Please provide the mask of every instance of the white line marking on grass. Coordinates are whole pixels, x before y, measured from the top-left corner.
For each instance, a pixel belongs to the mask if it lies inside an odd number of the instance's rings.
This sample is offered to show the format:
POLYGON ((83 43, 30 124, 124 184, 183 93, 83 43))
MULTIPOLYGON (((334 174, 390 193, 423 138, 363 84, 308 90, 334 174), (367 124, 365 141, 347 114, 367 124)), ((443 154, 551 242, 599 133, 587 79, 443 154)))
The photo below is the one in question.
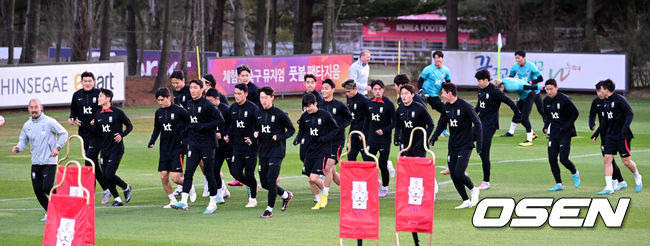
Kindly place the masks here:
MULTIPOLYGON (((544 158, 533 158, 529 159, 509 160, 503 160, 499 161, 491 162, 493 164, 497 164, 517 162, 542 161, 549 159, 546 157, 544 158)), ((34 197, 24 197, 20 198, 12 198, 0 199, 0 202, 4 202, 24 200, 37 199, 34 197)), ((575 159, 589 157, 598 156, 603 155, 600 153, 596 153, 592 154, 586 154, 580 155, 570 156, 570 158, 575 159)), ((162 189, 162 187, 151 187, 147 188, 143 188, 135 189, 132 191, 142 191, 149 190, 162 189)), ((291 179, 305 177, 307 177, 303 175, 298 176, 284 176, 279 178, 280 180, 287 179, 291 179)), ((645 149, 641 150, 632 150, 633 153, 637 153, 650 152, 650 149, 645 149)), ((435 167, 439 168, 444 169, 448 167, 440 165, 435 167)), ((471 163, 468 165, 481 165, 481 163, 471 163)), ((439 185, 446 184, 447 181, 443 182, 440 182, 439 185)), ((102 194, 104 191, 99 191, 95 194, 102 194)), ((193 186, 197 187, 202 185, 198 184, 193 186)), ((1 212, 5 210, 0 209, 1 212)))
MULTIPOLYGON (((141 205, 114 207, 106 206, 99 205, 94 207, 97 209, 115 209, 120 208, 124 209, 125 208, 140 208, 159 207, 161 208, 165 205, 141 205)), ((42 210, 42 208, 9 208, 7 209, 0 209, 0 212, 7 211, 33 211, 42 210)), ((298 199, 292 199, 292 201, 313 201, 313 196, 312 198, 298 199)), ((446 185, 453 182, 449 179, 448 181, 438 182, 439 186, 446 185)), ((341 198, 338 196, 331 196, 330 199, 336 199, 341 198)), ((268 201, 260 199, 257 203, 264 203, 268 201)), ((294 192, 294 194, 303 194, 303 192, 294 192)), ((389 194, 395 194, 395 192, 389 192, 389 194)), ((136 189, 133 190, 136 191, 136 189)), ((159 188, 161 187, 156 187, 159 188)), ((18 198, 21 199, 23 198, 18 198)), ((387 198, 390 199, 392 198, 387 198)), ((195 206, 197 205, 192 205, 195 206)))
MULTIPOLYGON (((23 197, 21 198, 12 198, 0 199, 0 202, 19 201, 22 200, 26 200, 37 199, 34 197, 23 197)), ((153 190, 162 189, 162 187, 150 187, 146 188, 141 188, 133 189, 133 191, 140 191, 153 190)), ((308 178, 305 176, 285 176, 278 178, 281 180, 298 178, 303 177, 308 178)), ((103 191, 98 191, 94 193, 97 194, 103 194, 103 191)), ((203 186, 204 185, 198 184, 193 185, 197 187, 203 186)))
MULTIPOLYGON (((522 159, 516 160, 504 160, 492 162, 490 163, 494 164, 509 163, 516 162, 520 162, 539 161, 543 161, 548 160, 548 156, 543 158, 522 159)), ((576 159, 589 157, 598 156, 602 156, 602 153, 597 153, 593 154, 587 154, 570 156, 569 158, 572 159, 576 159)), ((645 149, 641 150, 632 150, 633 153, 635 153, 650 152, 650 149, 645 149)), ((482 163, 471 163, 468 165, 482 165, 482 163)), ((448 167, 446 166, 435 166, 438 168, 442 168, 444 169, 448 167)))
MULTIPOLYGON (((42 208, 9 208, 5 209, 0 209, 0 211, 27 211, 42 210, 42 208)), ((156 207, 161 207, 164 205, 136 205, 132 206, 125 206, 120 208, 137 208, 156 207)), ((0 202, 9 201, 22 200, 35 199, 35 197, 26 197, 24 198, 16 198, 4 199, 0 200, 0 202)), ((152 187, 150 188, 134 189, 133 191, 151 190, 155 189, 159 189, 162 187, 152 187)), ((448 181, 438 182, 439 186, 447 185, 453 182, 450 180, 446 180, 448 181)), ((293 201, 312 201, 314 198, 310 198, 306 199, 297 199, 293 201)), ((115 207, 103 206, 99 205, 94 208, 119 208, 121 207, 115 207)), ((294 192, 294 194, 312 194, 309 192, 294 192)), ((301 177, 303 176, 288 176, 285 178, 301 177)), ((261 203, 268 201, 260 199, 258 203, 261 203)), ((338 199, 338 196, 333 196, 329 198, 334 198, 338 199)), ((393 194, 396 192, 389 192, 389 194, 393 194)), ((95 192, 98 194, 103 192, 95 192)), ((197 186, 199 185, 194 185, 197 186)))

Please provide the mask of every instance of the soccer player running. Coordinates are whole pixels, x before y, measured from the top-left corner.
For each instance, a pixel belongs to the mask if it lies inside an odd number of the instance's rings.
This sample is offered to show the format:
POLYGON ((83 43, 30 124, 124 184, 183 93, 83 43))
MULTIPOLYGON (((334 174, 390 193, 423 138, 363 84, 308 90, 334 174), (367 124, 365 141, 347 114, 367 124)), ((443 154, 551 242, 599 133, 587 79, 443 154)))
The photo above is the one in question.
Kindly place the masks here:
MULTIPOLYGON (((399 138, 395 138, 394 141, 395 146, 400 146, 400 149, 405 149, 409 144, 410 135, 414 128, 418 127, 422 127, 426 129, 426 138, 427 140, 434 129, 434 123, 427 110, 425 105, 415 102, 413 99, 416 93, 415 89, 412 85, 406 84, 401 87, 400 92, 400 97, 403 101, 403 105, 398 107, 396 113, 398 121, 397 120, 396 131, 399 131, 399 138)), ((413 135, 413 143, 410 149, 402 154, 405 156, 426 157, 426 152, 424 145, 428 143, 423 141, 422 133, 419 131, 413 135)))
MULTIPOLYGON (((410 83, 410 81, 407 75, 405 74, 399 74, 394 77, 394 87, 396 91, 396 93, 398 97, 397 99, 397 103, 398 107, 399 107, 403 106, 403 102, 400 93, 401 95, 400 91, 402 87, 403 86, 410 83)), ((414 94, 413 99, 416 103, 419 103, 426 106, 426 102, 418 93, 414 94)))
MULTIPOLYGON (((443 52, 438 50, 433 52, 432 57, 434 63, 424 68, 418 81, 418 90, 422 91, 428 104, 435 110, 441 114, 444 104, 439 97, 441 85, 444 82, 449 82, 451 81, 449 69, 443 65, 444 56, 443 52)), ((450 170, 447 168, 440 173, 448 176, 450 170)), ((444 136, 448 136, 446 129, 442 134, 444 136)))
POLYGON ((615 154, 619 154, 624 164, 634 175, 637 193, 642 190, 642 177, 639 173, 637 166, 631 158, 631 152, 630 147, 633 136, 630 128, 634 115, 630 105, 624 97, 615 93, 615 84, 611 79, 603 80, 600 86, 601 92, 605 98, 604 103, 604 116, 597 131, 592 136, 592 140, 595 142, 598 135, 602 131, 606 136, 604 147, 604 155, 605 176, 606 186, 599 194, 610 194, 614 193, 614 189, 612 185, 612 161, 615 154))
MULTIPOLYGON (((48 195, 54 183, 59 150, 66 144, 68 133, 54 118, 47 116, 43 113, 43 107, 39 99, 34 98, 29 101, 28 108, 31 118, 23 124, 18 143, 17 145, 12 147, 12 153, 23 152, 29 143, 31 158, 31 177, 33 190, 38 201, 47 213, 48 202, 48 195)), ((47 214, 40 220, 45 222, 47 214)))
MULTIPOLYGON (((168 88, 163 87, 156 90, 155 97, 160 107, 155 113, 154 120, 154 128, 147 148, 153 148, 158 137, 160 134, 160 145, 159 162, 158 169, 163 188, 168 196, 170 203, 163 208, 171 208, 171 205, 178 202, 173 192, 169 179, 171 174, 171 180, 178 185, 183 185, 183 161, 188 147, 182 141, 183 136, 181 132, 186 129, 189 119, 187 111, 179 105, 172 103, 171 93, 168 88)), ((196 193, 193 185, 190 191, 190 201, 194 202, 196 199, 196 193)))
POLYGON ((216 199, 220 183, 218 184, 214 175, 214 163, 215 149, 217 144, 216 137, 216 127, 224 122, 221 114, 215 105, 202 96, 203 90, 203 82, 199 80, 193 80, 189 82, 191 98, 187 105, 188 106, 189 124, 185 131, 186 136, 185 141, 188 145, 187 158, 187 164, 184 176, 183 185, 183 192, 181 195, 181 201, 171 205, 172 208, 186 210, 188 209, 187 201, 192 187, 193 177, 197 167, 202 160, 204 164, 204 173, 208 181, 210 196, 208 205, 203 213, 206 214, 211 214, 215 212, 217 208, 216 199))
POLYGON ((328 193, 333 180, 338 186, 340 183, 340 176, 336 169, 336 163, 338 163, 341 150, 345 142, 345 128, 352 122, 352 116, 347 106, 340 101, 334 98, 335 83, 330 79, 323 80, 321 89, 324 99, 321 103, 317 101, 317 106, 320 110, 324 110, 330 113, 339 126, 338 131, 334 140, 330 142, 326 149, 329 153, 326 153, 326 158, 324 188, 323 192, 325 196, 321 196, 321 201, 320 206, 314 206, 313 209, 319 209, 326 206, 327 204, 328 193))
POLYGON ((257 110, 256 116, 258 123, 258 128, 254 134, 259 142, 259 174, 262 187, 268 190, 268 195, 267 208, 260 217, 263 218, 271 218, 273 214, 273 210, 277 195, 283 199, 281 210, 285 212, 289 205, 289 201, 293 198, 293 194, 277 185, 278 178, 280 173, 282 161, 286 153, 286 139, 290 138, 296 131, 287 113, 273 105, 274 95, 274 90, 270 87, 266 86, 259 89, 262 108, 257 110))
POLYGON ((234 91, 235 101, 230 107, 230 116, 233 118, 231 124, 224 138, 225 141, 231 143, 233 147, 232 168, 229 170, 232 176, 247 186, 247 192, 249 196, 248 204, 245 207, 249 208, 258 206, 256 198, 257 192, 257 181, 255 178, 255 168, 257 164, 258 150, 258 141, 253 134, 258 128, 258 123, 256 117, 256 112, 258 108, 254 103, 247 99, 251 93, 245 83, 235 85, 234 91))
POLYGON ((95 113, 94 118, 90 123, 93 127, 95 131, 101 133, 101 148, 100 152, 101 158, 101 168, 103 171, 103 175, 109 190, 114 198, 114 202, 110 206, 122 206, 124 205, 115 186, 119 186, 123 191, 125 199, 124 202, 127 203, 131 200, 131 186, 121 179, 116 173, 124 153, 124 145, 123 138, 127 136, 132 130, 133 126, 127 115, 120 109, 111 105, 112 104, 113 92, 107 89, 101 89, 97 101, 102 110, 95 113))
MULTIPOLYGON (((217 192, 217 196, 216 200, 217 204, 221 204, 225 203, 224 198, 230 197, 230 193, 225 184, 221 170, 221 168, 225 160, 229 168, 232 168, 232 145, 224 141, 223 137, 226 130, 230 125, 232 121, 229 112, 229 105, 221 100, 223 94, 219 93, 216 89, 211 88, 205 92, 205 97, 215 105, 217 105, 218 111, 223 112, 222 115, 224 122, 216 127, 217 147, 215 153, 215 162, 214 174, 217 181, 221 183, 221 188, 217 192)), ((208 192, 207 196, 209 196, 209 187, 207 188, 208 192)))
MULTIPOLYGON (((68 121, 69 124, 78 126, 78 133, 84 141, 84 149, 86 156, 93 161, 95 165, 96 179, 103 191, 103 197, 101 201, 102 205, 108 203, 111 195, 103 175, 98 158, 100 150, 101 140, 101 135, 94 131, 90 125, 94 115, 101 109, 97 101, 100 89, 95 88, 95 78, 92 73, 86 71, 81 74, 81 83, 83 88, 76 91, 73 95, 70 107, 70 115, 68 121)), ((91 166, 90 162, 86 161, 84 165, 91 166)))
MULTIPOLYGON (((534 85, 534 86, 543 81, 543 78, 539 70, 534 63, 526 60, 526 51, 515 51, 515 57, 516 63, 511 66, 509 76, 513 78, 518 78, 530 85, 534 85)), ((531 110, 532 108, 532 102, 536 105, 538 113, 542 116, 544 122, 546 122, 544 111, 541 98, 539 94, 541 90, 529 91, 530 97, 527 96, 523 98, 529 98, 526 102, 531 104, 531 110)), ((513 120, 508 131, 500 137, 513 137, 517 124, 513 120)), ((536 133, 532 132, 533 136, 529 142, 527 137, 527 141, 520 144, 520 146, 532 146, 532 140, 537 138, 536 133)), ((525 117, 526 119, 530 113, 530 109, 525 117)), ((527 133, 532 131, 527 131, 527 133)))
POLYGON ((317 102, 319 105, 323 103, 323 96, 316 90, 315 89, 317 84, 317 80, 315 75, 311 74, 305 74, 304 77, 304 82, 305 90, 303 94, 303 95, 311 93, 312 94, 316 97, 317 102))
MULTIPOLYGON (((187 104, 191 99, 190 91, 189 86, 185 82, 185 76, 182 70, 177 70, 172 72, 170 76, 170 81, 173 88, 173 103, 187 109, 187 104)), ((182 185, 178 185, 176 190, 174 191, 174 195, 177 196, 181 194, 183 189, 182 185)))
POLYGON ((319 175, 325 175, 325 160, 328 153, 330 144, 337 138, 339 127, 329 112, 318 108, 315 96, 312 94, 305 94, 302 99, 303 108, 305 109, 298 121, 299 129, 298 133, 292 144, 296 145, 300 144, 306 146, 304 163, 302 173, 308 177, 310 188, 317 201, 316 205, 311 209, 321 208, 322 197, 325 196, 323 182, 319 175))
MULTIPOLYGON (((604 116, 604 100, 605 98, 602 92, 601 87, 602 81, 600 81, 595 85, 596 89, 597 97, 593 100, 590 109, 588 120, 588 126, 593 132, 596 128, 595 121, 597 115, 598 119, 598 123, 602 121, 604 116)), ((623 177, 619 168, 613 157, 612 159, 613 175, 612 186, 615 192, 616 191, 627 188, 627 184, 623 177)), ((601 152, 604 158, 604 147, 606 136, 604 132, 599 132, 601 143, 601 152)))
POLYGON ((573 163, 569 159, 571 144, 571 138, 577 136, 574 124, 578 117, 579 113, 577 108, 568 96, 558 91, 558 87, 557 83, 554 79, 550 79, 545 82, 545 86, 547 97, 543 99, 544 113, 546 114, 543 130, 549 136, 548 151, 548 156, 550 167, 556 183, 549 191, 560 191, 565 190, 561 179, 560 170, 557 161, 559 155, 561 163, 571 172, 575 188, 579 187, 580 183, 579 173, 573 163))
POLYGON ((261 107, 261 104, 258 91, 258 87, 251 81, 252 77, 252 70, 246 65, 242 65, 236 68, 239 82, 247 86, 248 93, 247 100, 255 104, 258 108, 261 107))
MULTIPOLYGON (((209 73, 204 75, 203 76, 201 80, 204 82, 205 87, 204 90, 207 93, 208 90, 213 88, 216 90, 215 85, 216 87, 216 80, 212 74, 209 73)), ((225 103, 227 106, 229 103, 228 98, 222 93, 217 90, 219 92, 218 97, 220 103, 225 103)))
MULTIPOLYGON (((382 186, 379 193, 380 198, 388 195, 388 188, 391 176, 394 176, 394 168, 391 175, 391 170, 392 164, 389 168, 388 160, 390 153, 392 131, 398 121, 395 112, 395 107, 391 100, 387 97, 383 96, 385 87, 383 81, 379 80, 373 80, 370 84, 373 97, 370 101, 369 110, 369 114, 370 120, 366 120, 363 131, 368 133, 368 143, 369 147, 368 152, 374 155, 379 154, 378 162, 381 173, 381 180, 382 186)), ((370 161, 370 158, 365 160, 370 161)))
MULTIPOLYGON (((307 94, 313 94, 316 98, 317 104, 318 102, 319 108, 323 103, 323 98, 321 94, 316 90, 315 89, 317 82, 316 84, 316 79, 315 75, 311 74, 305 74, 304 77, 304 84, 305 90, 302 95, 303 96, 307 94)), ((305 159, 304 152, 305 154, 305 145, 300 145, 299 148, 299 156, 301 161, 305 159)), ((314 200, 314 204, 318 201, 314 200)), ((304 113, 304 109, 303 107, 303 111, 304 113)))
MULTIPOLYGON (((521 124, 526 128, 526 140, 518 145, 520 146, 533 146, 532 142, 535 136, 529 118, 535 99, 535 94, 534 90, 541 90, 544 88, 542 84, 530 85, 521 79, 515 78, 503 78, 503 80, 495 80, 497 87, 503 92, 507 91, 515 93, 519 98, 516 104, 521 114, 521 124)), ((509 131, 501 137, 510 133, 511 129, 513 134, 515 129, 511 127, 509 131)), ((513 121, 515 120, 513 115, 513 121)))
MULTIPOLYGON (((366 136, 368 135, 363 129, 368 114, 369 100, 364 94, 358 93, 357 86, 354 80, 349 79, 342 83, 347 99, 347 108, 351 111, 352 119, 349 130, 349 132, 356 130, 361 131, 366 136)), ((358 153, 361 153, 362 158, 365 158, 365 154, 363 151, 361 136, 350 138, 350 151, 348 156, 349 160, 356 161, 358 153)))
POLYGON ((477 132, 476 148, 479 155, 482 148, 482 125, 481 121, 471 105, 467 102, 457 96, 456 86, 452 83, 446 82, 441 85, 441 95, 446 102, 444 106, 444 110, 438 122, 438 126, 433 134, 429 143, 433 146, 444 129, 449 127, 450 135, 448 145, 448 166, 450 170, 450 174, 455 187, 463 200, 462 204, 454 208, 457 209, 470 208, 477 205, 479 201, 479 188, 474 186, 469 176, 464 172, 466 171, 474 144, 474 136, 473 131, 477 132), (471 200, 467 195, 465 187, 470 188, 471 200), (472 125, 473 124, 476 130, 473 130, 472 125))
POLYGON ((478 188, 482 190, 490 189, 490 175, 491 167, 490 156, 491 142, 496 130, 499 129, 499 109, 502 102, 508 105, 512 110, 514 114, 513 118, 516 122, 520 122, 521 114, 513 101, 494 85, 490 81, 490 74, 488 70, 484 69, 477 72, 475 75, 479 88, 478 93, 478 99, 475 111, 479 116, 482 123, 482 141, 483 139, 482 149, 479 150, 482 163, 483 177, 483 182, 478 188))
POLYGON ((187 103, 192 99, 190 91, 189 85, 186 85, 185 81, 185 77, 182 71, 178 70, 173 72, 170 76, 170 80, 173 88, 174 88, 173 94, 174 98, 174 104, 180 105, 187 110, 187 103))

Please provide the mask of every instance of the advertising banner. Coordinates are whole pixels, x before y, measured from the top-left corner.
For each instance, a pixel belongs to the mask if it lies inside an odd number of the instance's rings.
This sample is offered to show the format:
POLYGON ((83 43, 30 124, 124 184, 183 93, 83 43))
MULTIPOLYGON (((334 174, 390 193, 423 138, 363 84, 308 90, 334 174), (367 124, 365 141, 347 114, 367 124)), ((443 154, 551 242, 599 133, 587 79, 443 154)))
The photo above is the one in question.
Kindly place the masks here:
POLYGON ((282 93, 299 92, 304 91, 303 78, 304 74, 314 74, 317 78, 317 85, 316 89, 319 90, 322 80, 329 78, 333 80, 337 86, 337 89, 342 89, 341 83, 349 77, 349 68, 353 61, 352 54, 345 54, 341 55, 312 55, 280 57, 256 57, 222 58, 209 60, 209 71, 215 78, 217 83, 216 87, 219 91, 229 95, 233 93, 235 84, 239 83, 236 68, 241 65, 246 65, 250 67, 252 71, 251 77, 253 82, 259 87, 270 86, 278 93, 282 93))
POLYGON ((125 67, 124 62, 107 62, 105 63, 81 63, 49 65, 13 66, 0 67, 0 108, 12 108, 27 107, 28 103, 31 98, 39 98, 43 105, 69 105, 71 101, 73 93, 82 88, 81 79, 81 74, 85 71, 92 72, 95 76, 95 87, 100 88, 106 88, 112 90, 114 94, 113 102, 121 102, 125 100, 125 67))
MULTIPOLYGON (((525 59, 535 64, 540 71, 544 81, 551 78, 556 80, 560 89, 577 91, 594 90, 594 85, 599 81, 609 78, 616 82, 616 91, 628 91, 627 85, 626 54, 588 54, 566 53, 538 53, 528 52, 525 59)), ((477 86, 474 76, 476 71, 483 69, 489 70, 494 79, 497 75, 497 52, 479 51, 444 51, 444 65, 450 69, 452 82, 461 86, 477 86)), ((510 69, 515 62, 514 52, 501 52, 501 77, 509 76, 510 69)))

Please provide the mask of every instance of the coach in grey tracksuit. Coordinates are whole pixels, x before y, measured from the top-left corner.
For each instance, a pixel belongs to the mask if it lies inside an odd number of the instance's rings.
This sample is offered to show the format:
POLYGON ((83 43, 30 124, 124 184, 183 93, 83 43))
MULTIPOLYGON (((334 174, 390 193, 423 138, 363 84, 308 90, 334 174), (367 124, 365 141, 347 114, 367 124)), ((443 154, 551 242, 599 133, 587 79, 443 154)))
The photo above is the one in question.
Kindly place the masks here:
POLYGON ((25 122, 21 131, 18 144, 11 149, 13 153, 23 152, 29 142, 32 166, 31 171, 31 177, 33 189, 40 204, 46 211, 48 204, 48 195, 55 179, 55 173, 59 150, 63 147, 67 140, 68 136, 68 132, 53 118, 42 113, 42 105, 38 99, 31 99, 29 103, 28 110, 31 116, 29 120, 25 122))

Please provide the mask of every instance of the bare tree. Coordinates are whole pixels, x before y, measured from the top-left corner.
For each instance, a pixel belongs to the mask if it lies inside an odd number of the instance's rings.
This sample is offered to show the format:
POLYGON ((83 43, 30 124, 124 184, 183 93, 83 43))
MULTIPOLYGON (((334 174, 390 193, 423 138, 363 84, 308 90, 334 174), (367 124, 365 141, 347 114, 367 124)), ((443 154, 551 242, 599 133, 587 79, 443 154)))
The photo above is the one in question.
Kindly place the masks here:
POLYGON ((226 0, 216 0, 214 16, 212 23, 212 31, 209 36, 208 48, 213 51, 215 51, 220 55, 218 56, 223 56, 223 27, 225 11, 225 6, 226 0))
POLYGON ((234 31, 234 50, 235 56, 245 56, 245 38, 244 21, 245 13, 244 0, 234 0, 235 9, 234 13, 235 17, 234 24, 235 22, 234 31))
MULTIPOLYGON (((266 18, 265 22, 264 39, 263 41, 264 45, 264 55, 265 55, 270 52, 268 52, 268 43, 269 35, 270 21, 270 17, 271 13, 270 12, 270 8, 267 7, 266 10, 266 18)), ((271 5, 270 0, 266 0, 267 2, 267 6, 270 5, 271 5)))
POLYGON ((312 53, 312 37, 313 11, 314 0, 297 0, 294 10, 294 54, 308 54, 312 53))
POLYGON ((136 75, 137 71, 137 52, 136 29, 136 19, 135 12, 136 14, 135 5, 135 0, 127 0, 126 7, 127 16, 126 20, 127 38, 126 42, 127 54, 127 59, 128 75, 136 75))
POLYGON ((23 50, 21 54, 19 62, 22 63, 34 63, 36 59, 38 42, 39 40, 39 29, 41 1, 39 0, 29 0, 26 14, 24 31, 23 46, 23 50))
POLYGON ((511 13, 510 17, 510 21, 508 25, 507 36, 507 47, 510 49, 515 50, 519 48, 519 22, 520 8, 521 0, 512 0, 511 13))
POLYGON ((89 49, 89 45, 91 33, 91 27, 87 16, 89 10, 85 0, 75 0, 74 9, 74 18, 72 48, 71 61, 86 61, 89 49))
POLYGON ((584 31, 585 31, 584 51, 597 51, 596 41, 595 38, 594 25, 595 21, 594 20, 594 0, 587 0, 586 3, 586 16, 585 27, 584 31))
POLYGON ((276 28, 277 24, 277 16, 278 18, 277 9, 277 0, 271 0, 271 4, 270 11, 271 15, 270 22, 270 29, 271 49, 271 55, 276 55, 277 32, 276 28))
POLYGON ((156 6, 156 0, 149 0, 149 11, 150 17, 148 34, 149 32, 152 43, 151 41, 151 48, 154 49, 159 49, 161 48, 160 44, 161 36, 160 24, 161 26, 160 19, 158 16, 158 10, 156 6))
POLYGON ((102 9, 101 32, 100 33, 100 55, 99 60, 102 61, 106 60, 110 60, 110 56, 112 33, 112 16, 113 0, 104 0, 101 7, 102 9))
POLYGON ((255 25, 255 40, 254 55, 263 55, 264 53, 266 44, 264 42, 266 35, 265 31, 266 29, 266 11, 267 13, 266 4, 267 0, 257 0, 257 7, 255 25))
POLYGON ((184 30, 190 30, 192 25, 191 20, 190 21, 194 0, 186 0, 184 7, 185 12, 184 19, 184 23, 181 32, 182 37, 181 48, 181 53, 180 68, 183 72, 183 74, 187 74, 187 54, 190 47, 190 38, 191 32, 187 32, 184 30))
POLYGON ((322 38, 321 45, 321 54, 325 54, 329 53, 330 46, 333 33, 332 30, 334 10, 335 7, 334 0, 327 0, 326 4, 325 13, 323 20, 322 38))
POLYGON ((542 50, 546 51, 553 52, 555 47, 555 11, 556 7, 555 0, 547 1, 545 3, 546 8, 542 9, 545 16, 545 23, 541 26, 544 28, 543 35, 539 39, 544 41, 540 44, 542 50))
POLYGON ((8 53, 8 59, 7 64, 13 64, 14 56, 14 22, 15 4, 15 0, 8 0, 7 13, 7 31, 8 53))
POLYGON ((341 10, 343 9, 344 0, 341 0, 336 12, 335 16, 334 16, 332 25, 331 26, 331 32, 333 36, 332 43, 331 41, 332 49, 332 53, 337 53, 336 43, 336 39, 335 37, 338 20, 341 14, 341 10))
MULTIPOLYGON (((61 62, 61 48, 64 41, 64 37, 67 37, 67 33, 72 23, 70 15, 50 15, 48 18, 47 28, 50 30, 55 30, 55 62, 61 62)), ((62 0, 58 1, 52 1, 48 3, 48 12, 55 13, 68 13, 71 11, 70 6, 72 5, 70 0, 62 0)), ((65 40, 69 40, 67 38, 65 40)))
POLYGON ((458 30, 458 0, 447 0, 446 3, 446 49, 459 49, 458 30))
POLYGON ((169 59, 170 45, 170 35, 169 28, 171 20, 171 0, 165 0, 164 11, 164 20, 162 36, 163 36, 162 45, 161 58, 159 62, 158 70, 155 82, 151 92, 153 92, 159 88, 164 86, 167 76, 169 59))

